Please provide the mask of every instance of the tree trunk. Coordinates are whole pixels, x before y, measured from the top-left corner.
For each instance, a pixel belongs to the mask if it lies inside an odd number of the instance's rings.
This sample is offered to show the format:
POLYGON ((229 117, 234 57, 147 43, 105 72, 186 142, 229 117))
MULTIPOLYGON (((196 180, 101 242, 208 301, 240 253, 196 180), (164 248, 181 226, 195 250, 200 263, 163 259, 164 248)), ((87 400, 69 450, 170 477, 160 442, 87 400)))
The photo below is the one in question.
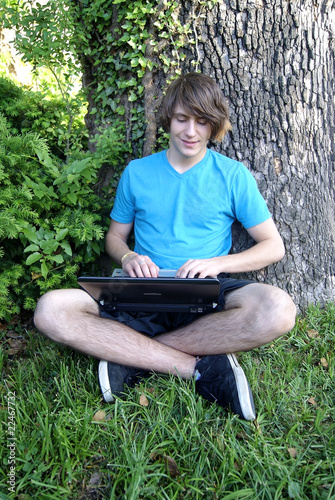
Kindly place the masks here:
MULTIPOLYGON (((260 281, 278 285, 289 292, 300 310, 312 303, 334 300, 334 250, 335 244, 334 173, 334 21, 335 7, 332 1, 308 1, 276 0, 267 3, 262 0, 221 0, 212 7, 211 2, 187 1, 179 5, 177 15, 183 26, 189 25, 189 43, 181 49, 187 58, 178 60, 178 67, 183 71, 200 71, 216 78, 229 102, 233 130, 216 149, 226 155, 242 161, 254 175, 285 243, 287 256, 279 263, 254 274, 260 281)), ((158 123, 153 111, 158 109, 163 87, 173 71, 163 73, 162 64, 156 69, 146 70, 143 80, 146 90, 141 104, 149 121, 143 154, 149 154, 155 147, 158 123)), ((170 40, 154 51, 147 41, 146 57, 158 63, 162 54, 173 59, 177 51, 172 32, 170 40)), ((235 226, 233 252, 251 244, 245 232, 235 226)), ((152 38, 157 40, 159 33, 156 27, 157 16, 149 15, 147 26, 152 38)), ((98 82, 92 83, 95 70, 87 58, 84 67, 91 83, 91 91, 98 82)), ((164 9, 163 2, 157 5, 157 12, 164 9)))

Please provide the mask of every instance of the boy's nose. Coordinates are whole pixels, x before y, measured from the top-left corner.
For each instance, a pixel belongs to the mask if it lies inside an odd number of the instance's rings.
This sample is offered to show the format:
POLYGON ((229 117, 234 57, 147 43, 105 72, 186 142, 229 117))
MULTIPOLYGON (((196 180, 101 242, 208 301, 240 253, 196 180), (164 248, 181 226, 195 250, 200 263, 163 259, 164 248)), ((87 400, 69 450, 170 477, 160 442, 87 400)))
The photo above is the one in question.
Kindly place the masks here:
POLYGON ((194 121, 190 120, 189 119, 188 124, 186 131, 187 135, 192 136, 195 134, 195 125, 194 121))

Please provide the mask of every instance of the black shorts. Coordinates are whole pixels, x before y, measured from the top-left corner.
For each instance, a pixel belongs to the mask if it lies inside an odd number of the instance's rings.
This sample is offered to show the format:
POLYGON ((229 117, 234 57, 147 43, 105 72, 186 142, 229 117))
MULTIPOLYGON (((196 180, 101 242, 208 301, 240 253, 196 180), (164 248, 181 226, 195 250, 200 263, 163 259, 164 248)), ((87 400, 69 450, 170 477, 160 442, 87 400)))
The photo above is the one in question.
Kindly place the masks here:
MULTIPOLYGON (((137 312, 115 311, 108 311, 108 303, 100 307, 100 316, 106 318, 115 320, 139 332, 151 337, 163 333, 183 327, 189 324, 200 317, 204 314, 179 312, 137 312)), ((239 280, 227 277, 228 275, 224 274, 220 274, 218 278, 220 282, 220 288, 218 305, 213 312, 206 314, 212 314, 223 310, 225 303, 225 294, 231 291, 256 282, 249 280, 239 280)))

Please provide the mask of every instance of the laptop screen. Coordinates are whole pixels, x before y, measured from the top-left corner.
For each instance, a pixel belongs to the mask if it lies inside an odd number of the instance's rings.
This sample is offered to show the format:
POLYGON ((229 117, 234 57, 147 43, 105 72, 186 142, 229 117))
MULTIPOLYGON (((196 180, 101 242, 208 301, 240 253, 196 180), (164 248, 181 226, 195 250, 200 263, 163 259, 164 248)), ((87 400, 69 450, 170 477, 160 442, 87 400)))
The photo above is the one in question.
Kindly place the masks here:
POLYGON ((123 311, 159 311, 204 313, 211 311, 217 306, 220 286, 219 281, 215 278, 181 278, 162 276, 155 278, 134 278, 127 276, 97 277, 78 277, 78 284, 98 302, 102 305, 108 306, 108 310, 123 311))

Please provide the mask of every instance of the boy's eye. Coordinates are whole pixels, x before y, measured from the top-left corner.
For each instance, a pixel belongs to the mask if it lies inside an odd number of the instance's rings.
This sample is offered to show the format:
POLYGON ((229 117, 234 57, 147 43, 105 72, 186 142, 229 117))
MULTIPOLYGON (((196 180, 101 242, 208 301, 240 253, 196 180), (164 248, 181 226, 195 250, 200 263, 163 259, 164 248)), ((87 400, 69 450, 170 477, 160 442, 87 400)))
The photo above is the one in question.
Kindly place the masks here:
MULTIPOLYGON (((187 117, 177 116, 176 115, 176 119, 177 121, 182 123, 187 122, 188 118, 187 117)), ((196 119, 197 123, 201 125, 207 125, 208 121, 205 119, 196 119)))

